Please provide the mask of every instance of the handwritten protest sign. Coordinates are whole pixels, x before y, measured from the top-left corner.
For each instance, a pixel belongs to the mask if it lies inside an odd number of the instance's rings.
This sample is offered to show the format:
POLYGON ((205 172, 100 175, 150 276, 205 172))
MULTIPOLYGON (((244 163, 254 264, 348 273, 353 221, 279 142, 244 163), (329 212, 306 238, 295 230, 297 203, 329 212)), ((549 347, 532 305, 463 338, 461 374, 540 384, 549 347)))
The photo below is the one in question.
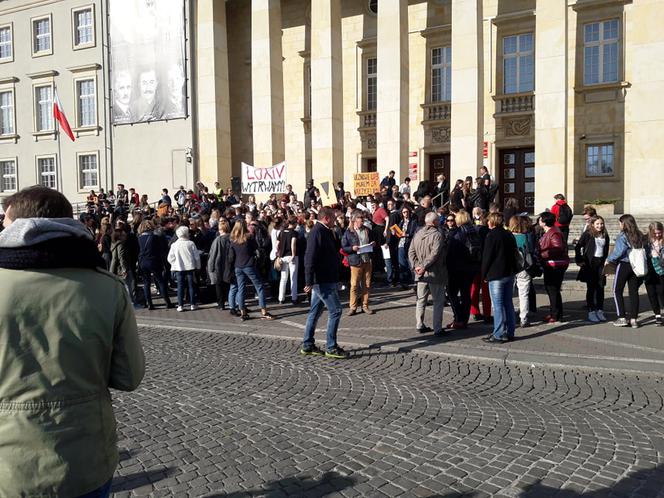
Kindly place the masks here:
POLYGON ((355 196, 361 196, 372 195, 380 191, 380 181, 378 172, 364 172, 362 173, 354 173, 354 192, 355 196))
POLYGON ((249 165, 243 162, 242 165, 242 194, 258 194, 265 193, 269 194, 276 193, 285 193, 287 182, 287 166, 285 162, 282 162, 270 167, 265 168, 261 168, 249 165))

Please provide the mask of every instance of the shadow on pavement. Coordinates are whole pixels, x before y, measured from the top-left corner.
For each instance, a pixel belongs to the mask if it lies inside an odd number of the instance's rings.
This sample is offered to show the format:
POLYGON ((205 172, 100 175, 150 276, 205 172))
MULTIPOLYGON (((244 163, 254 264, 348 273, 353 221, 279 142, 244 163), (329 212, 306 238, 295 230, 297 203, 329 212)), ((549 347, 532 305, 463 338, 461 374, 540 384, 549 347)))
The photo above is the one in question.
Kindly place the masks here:
POLYGON ((258 489, 253 489, 228 493, 219 493, 206 495, 206 498, 242 498, 251 497, 280 498, 288 496, 325 496, 352 487, 355 483, 355 479, 349 476, 345 477, 335 472, 326 472, 316 479, 305 477, 289 477, 269 482, 258 489))
POLYGON ((169 467, 164 469, 152 470, 113 477, 112 486, 112 491, 113 493, 132 490, 143 486, 153 484, 169 477, 175 473, 177 469, 169 467))

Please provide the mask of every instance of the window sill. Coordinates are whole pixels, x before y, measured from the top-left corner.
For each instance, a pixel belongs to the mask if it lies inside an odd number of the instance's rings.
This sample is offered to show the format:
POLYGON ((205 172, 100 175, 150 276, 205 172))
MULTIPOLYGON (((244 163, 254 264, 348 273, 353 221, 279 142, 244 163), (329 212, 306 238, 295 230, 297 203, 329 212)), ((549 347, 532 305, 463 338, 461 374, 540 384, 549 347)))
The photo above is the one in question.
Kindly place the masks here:
POLYGON ((588 85, 576 86, 574 89, 575 92, 580 94, 599 91, 619 89, 630 88, 632 83, 625 81, 620 81, 618 82, 604 83, 588 85))
POLYGON ((0 58, 0 64, 2 64, 14 62, 14 60, 13 55, 12 57, 0 58))
POLYGON ((0 135, 0 143, 17 143, 20 136, 17 134, 9 134, 5 135, 0 135))
POLYGON ((76 135, 76 137, 93 135, 98 136, 101 130, 101 126, 95 125, 93 126, 88 126, 73 128, 72 130, 76 135))
POLYGON ((42 57, 49 56, 53 54, 53 51, 51 50, 46 50, 48 51, 33 52, 32 55, 33 58, 37 58, 42 57))
POLYGON ((96 47, 96 43, 94 42, 91 42, 83 44, 75 45, 72 46, 72 50, 76 51, 80 50, 83 50, 96 47))
POLYGON ((45 131, 40 131, 34 132, 32 133, 35 142, 46 139, 56 140, 57 136, 55 130, 47 130, 45 131))

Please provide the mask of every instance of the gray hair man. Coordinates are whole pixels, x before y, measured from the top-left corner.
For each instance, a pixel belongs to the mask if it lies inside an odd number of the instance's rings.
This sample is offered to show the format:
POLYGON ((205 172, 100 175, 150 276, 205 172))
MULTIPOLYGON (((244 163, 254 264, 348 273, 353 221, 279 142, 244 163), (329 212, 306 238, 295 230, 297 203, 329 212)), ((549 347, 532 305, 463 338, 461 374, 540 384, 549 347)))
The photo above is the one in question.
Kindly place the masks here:
POLYGON ((408 254, 409 260, 416 276, 417 285, 416 326, 419 333, 426 333, 432 330, 424 324, 425 311, 429 293, 433 300, 433 331, 437 337, 444 333, 443 322, 443 313, 445 298, 445 289, 448 277, 446 262, 447 245, 445 237, 439 227, 439 218, 436 213, 430 212, 425 215, 425 226, 416 233, 410 246, 408 254))

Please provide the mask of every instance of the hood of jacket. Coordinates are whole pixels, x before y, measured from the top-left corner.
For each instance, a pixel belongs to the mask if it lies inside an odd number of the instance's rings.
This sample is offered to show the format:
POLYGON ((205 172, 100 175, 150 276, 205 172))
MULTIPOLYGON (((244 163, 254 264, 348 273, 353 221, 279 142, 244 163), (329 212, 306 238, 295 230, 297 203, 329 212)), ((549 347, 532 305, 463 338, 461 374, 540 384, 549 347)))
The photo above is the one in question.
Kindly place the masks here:
POLYGON ((566 200, 562 199, 558 199, 555 204, 559 206, 561 206, 567 204, 566 200))
POLYGON ((67 237, 77 237, 92 240, 92 236, 83 224, 76 220, 68 218, 19 218, 11 223, 7 228, 0 233, 0 248, 4 248, 9 249, 33 246, 44 242, 67 237))

